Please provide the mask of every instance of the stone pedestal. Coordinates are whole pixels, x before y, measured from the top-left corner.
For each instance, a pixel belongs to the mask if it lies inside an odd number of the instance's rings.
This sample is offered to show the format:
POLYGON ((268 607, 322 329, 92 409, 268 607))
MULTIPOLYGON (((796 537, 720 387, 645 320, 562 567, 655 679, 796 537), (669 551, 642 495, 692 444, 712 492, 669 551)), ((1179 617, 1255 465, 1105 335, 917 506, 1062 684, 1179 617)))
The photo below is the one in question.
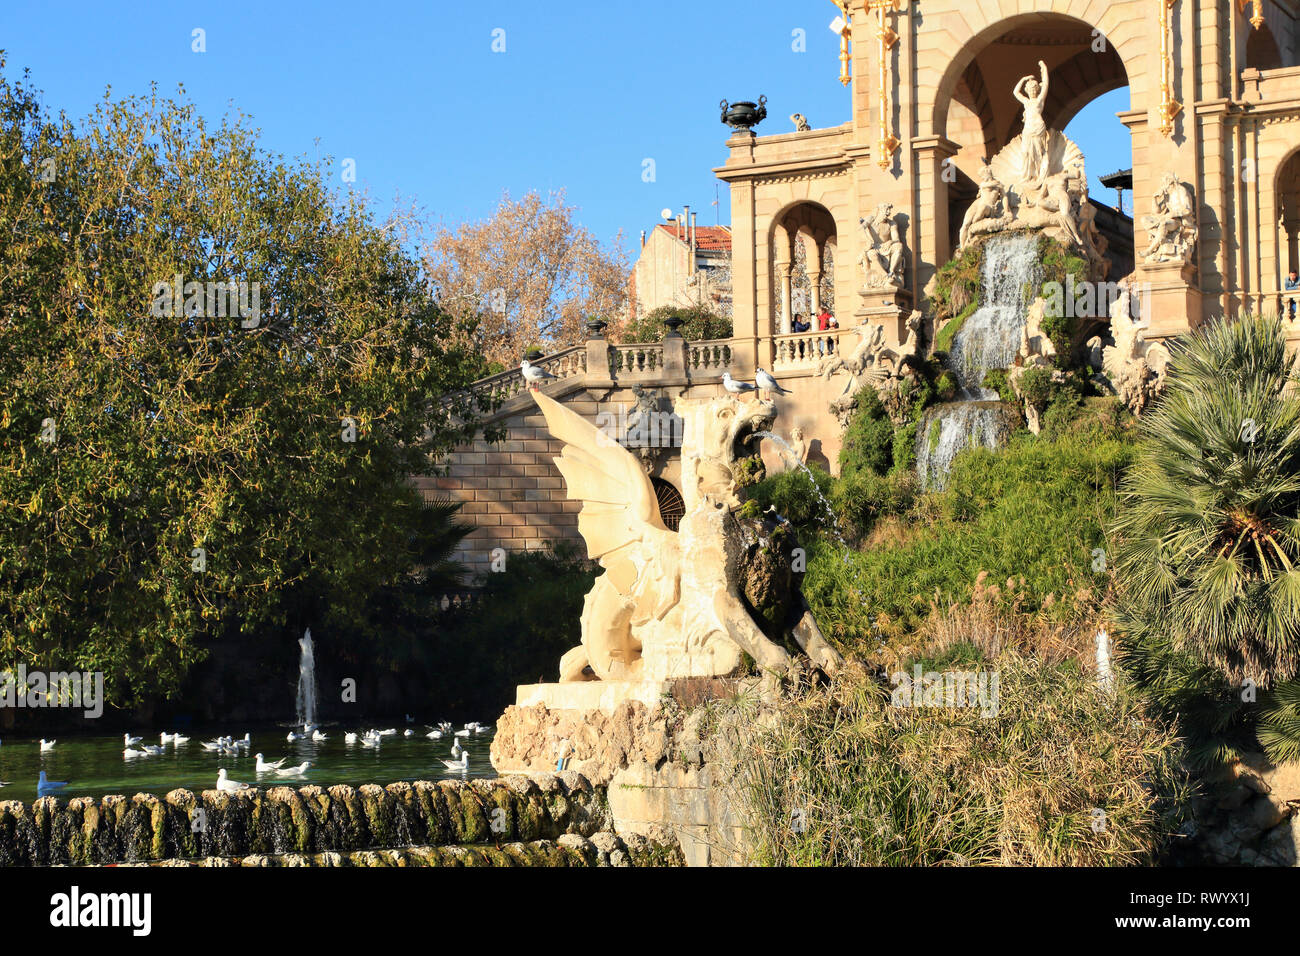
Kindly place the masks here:
POLYGON ((907 290, 892 288, 870 289, 864 288, 860 290, 861 303, 854 314, 860 326, 883 325, 885 329, 885 345, 899 346, 906 340, 908 332, 906 322, 912 311, 912 296, 907 290))
POLYGON ((516 704, 508 708, 499 720, 491 751, 492 764, 499 774, 522 774, 537 778, 562 772, 576 773, 606 792, 615 833, 678 843, 688 865, 725 865, 743 862, 745 839, 742 815, 733 810, 731 794, 715 780, 703 704, 733 695, 754 683, 752 679, 682 678, 638 681, 599 681, 525 685, 518 687, 516 704))
POLYGON ((1200 326, 1202 313, 1202 294, 1195 281, 1195 267, 1188 263, 1179 262, 1143 263, 1137 276, 1140 320, 1144 328, 1144 337, 1149 341, 1175 337, 1200 326))

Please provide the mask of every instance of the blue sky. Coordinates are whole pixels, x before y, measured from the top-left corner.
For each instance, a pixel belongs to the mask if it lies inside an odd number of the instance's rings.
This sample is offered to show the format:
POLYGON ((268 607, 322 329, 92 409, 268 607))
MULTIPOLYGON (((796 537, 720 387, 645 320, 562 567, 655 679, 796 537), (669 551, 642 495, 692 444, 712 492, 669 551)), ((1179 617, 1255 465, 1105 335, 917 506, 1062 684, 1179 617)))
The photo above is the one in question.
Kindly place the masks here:
MULTIPOLYGON (((252 116, 269 149, 293 156, 353 158, 358 182, 385 210, 398 195, 451 222, 488 216, 505 188, 515 194, 564 188, 587 226, 604 241, 623 229, 628 250, 664 207, 693 206, 703 224, 714 224, 715 179, 710 171, 727 157, 717 102, 768 96, 771 115, 759 132, 785 132, 790 112, 802 112, 818 127, 847 121, 850 95, 838 82, 838 39, 826 28, 836 11, 826 0, 753 0, 743 5, 707 0, 663 0, 655 4, 503 0, 489 4, 427 0, 423 2, 205 2, 5 0, 0 6, 0 49, 6 50, 10 77, 29 67, 48 107, 83 117, 111 84, 115 95, 146 92, 151 81, 170 94, 180 82, 203 113, 215 119, 231 104, 252 116), (206 30, 206 53, 191 52, 193 29, 206 30), (806 32, 806 53, 793 52, 792 30, 806 32), (493 30, 504 30, 505 53, 493 52, 493 30), (655 160, 655 182, 641 178, 645 159, 655 160)), ((1066 131, 1084 148, 1095 197, 1112 201, 1095 176, 1129 165, 1126 132, 1113 113, 1128 108, 1127 89, 1095 100, 1066 131)), ((720 186, 720 222, 728 222, 727 188, 720 186)))

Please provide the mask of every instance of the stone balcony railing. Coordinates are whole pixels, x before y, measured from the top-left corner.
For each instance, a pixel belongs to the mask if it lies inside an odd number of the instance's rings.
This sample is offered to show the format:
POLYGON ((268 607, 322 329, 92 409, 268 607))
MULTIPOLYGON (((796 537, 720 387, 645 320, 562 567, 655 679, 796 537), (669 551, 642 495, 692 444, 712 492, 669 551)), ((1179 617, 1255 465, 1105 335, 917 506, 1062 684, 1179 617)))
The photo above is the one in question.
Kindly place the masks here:
POLYGON ((814 368, 827 356, 835 354, 840 349, 840 340, 843 330, 838 329, 833 331, 790 333, 774 336, 774 371, 814 368))

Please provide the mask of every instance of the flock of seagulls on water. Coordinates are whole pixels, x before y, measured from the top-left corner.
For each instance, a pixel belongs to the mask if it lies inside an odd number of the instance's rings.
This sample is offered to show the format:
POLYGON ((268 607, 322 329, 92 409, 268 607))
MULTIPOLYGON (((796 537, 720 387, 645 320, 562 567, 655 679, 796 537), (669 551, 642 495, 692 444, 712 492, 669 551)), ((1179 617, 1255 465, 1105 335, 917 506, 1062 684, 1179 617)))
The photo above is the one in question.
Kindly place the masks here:
MULTIPOLYGON (((475 722, 466 723, 458 730, 449 722, 441 722, 435 725, 426 725, 430 731, 423 736, 431 740, 451 739, 450 759, 439 759, 448 772, 467 773, 470 753, 461 743, 491 730, 492 725, 475 722)), ((191 742, 191 738, 175 733, 161 732, 158 745, 143 744, 143 737, 123 734, 123 759, 128 760, 165 754, 167 745, 177 748, 191 742)), ((259 777, 274 775, 282 778, 303 777, 311 766, 310 760, 295 766, 284 767, 286 758, 268 762, 260 752, 253 755, 255 760, 254 770, 259 777)), ((246 732, 242 738, 223 736, 200 743, 204 751, 227 756, 245 756, 251 748, 251 735, 246 732)), ((344 733, 345 745, 359 744, 367 749, 379 749, 384 738, 399 735, 396 727, 344 733)), ((290 743, 305 740, 318 742, 330 739, 316 725, 308 723, 300 732, 290 731, 285 740, 290 743)), ((69 781, 50 781, 43 769, 39 774, 37 790, 39 796, 54 795, 69 785, 69 781)), ((249 784, 231 780, 225 768, 219 768, 216 789, 227 793, 250 788, 249 784)), ((58 741, 42 739, 38 742, 40 753, 52 753, 58 741)), ((401 733, 404 738, 414 737, 416 732, 408 727, 401 733)), ((10 785, 8 781, 0 781, 0 789, 10 785)), ((406 714, 406 723, 413 723, 414 719, 406 714)))

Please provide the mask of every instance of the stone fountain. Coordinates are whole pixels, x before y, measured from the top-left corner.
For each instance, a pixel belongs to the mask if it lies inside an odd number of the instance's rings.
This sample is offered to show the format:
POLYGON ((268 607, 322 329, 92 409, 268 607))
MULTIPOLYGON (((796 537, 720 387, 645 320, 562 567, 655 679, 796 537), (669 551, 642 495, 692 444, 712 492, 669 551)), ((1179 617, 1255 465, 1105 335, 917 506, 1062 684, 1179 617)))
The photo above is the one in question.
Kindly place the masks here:
POLYGON ((759 470, 758 433, 769 433, 776 415, 775 405, 729 397, 675 400, 674 412, 682 421, 681 473, 684 513, 676 533, 663 525, 652 483, 635 455, 583 418, 540 392, 533 393, 552 435, 565 444, 555 463, 565 479, 568 499, 582 502, 578 525, 590 555, 605 570, 586 597, 581 620, 581 644, 561 657, 558 682, 518 687, 516 704, 500 718, 491 751, 493 766, 501 774, 576 771, 598 786, 608 786, 612 813, 620 830, 653 835, 659 827, 710 832, 682 842, 689 861, 703 862, 728 816, 701 760, 681 762, 685 715, 698 705, 748 686, 773 690, 784 679, 835 672, 843 661, 823 638, 799 590, 802 569, 794 537, 785 523, 742 508, 742 485, 759 470))

